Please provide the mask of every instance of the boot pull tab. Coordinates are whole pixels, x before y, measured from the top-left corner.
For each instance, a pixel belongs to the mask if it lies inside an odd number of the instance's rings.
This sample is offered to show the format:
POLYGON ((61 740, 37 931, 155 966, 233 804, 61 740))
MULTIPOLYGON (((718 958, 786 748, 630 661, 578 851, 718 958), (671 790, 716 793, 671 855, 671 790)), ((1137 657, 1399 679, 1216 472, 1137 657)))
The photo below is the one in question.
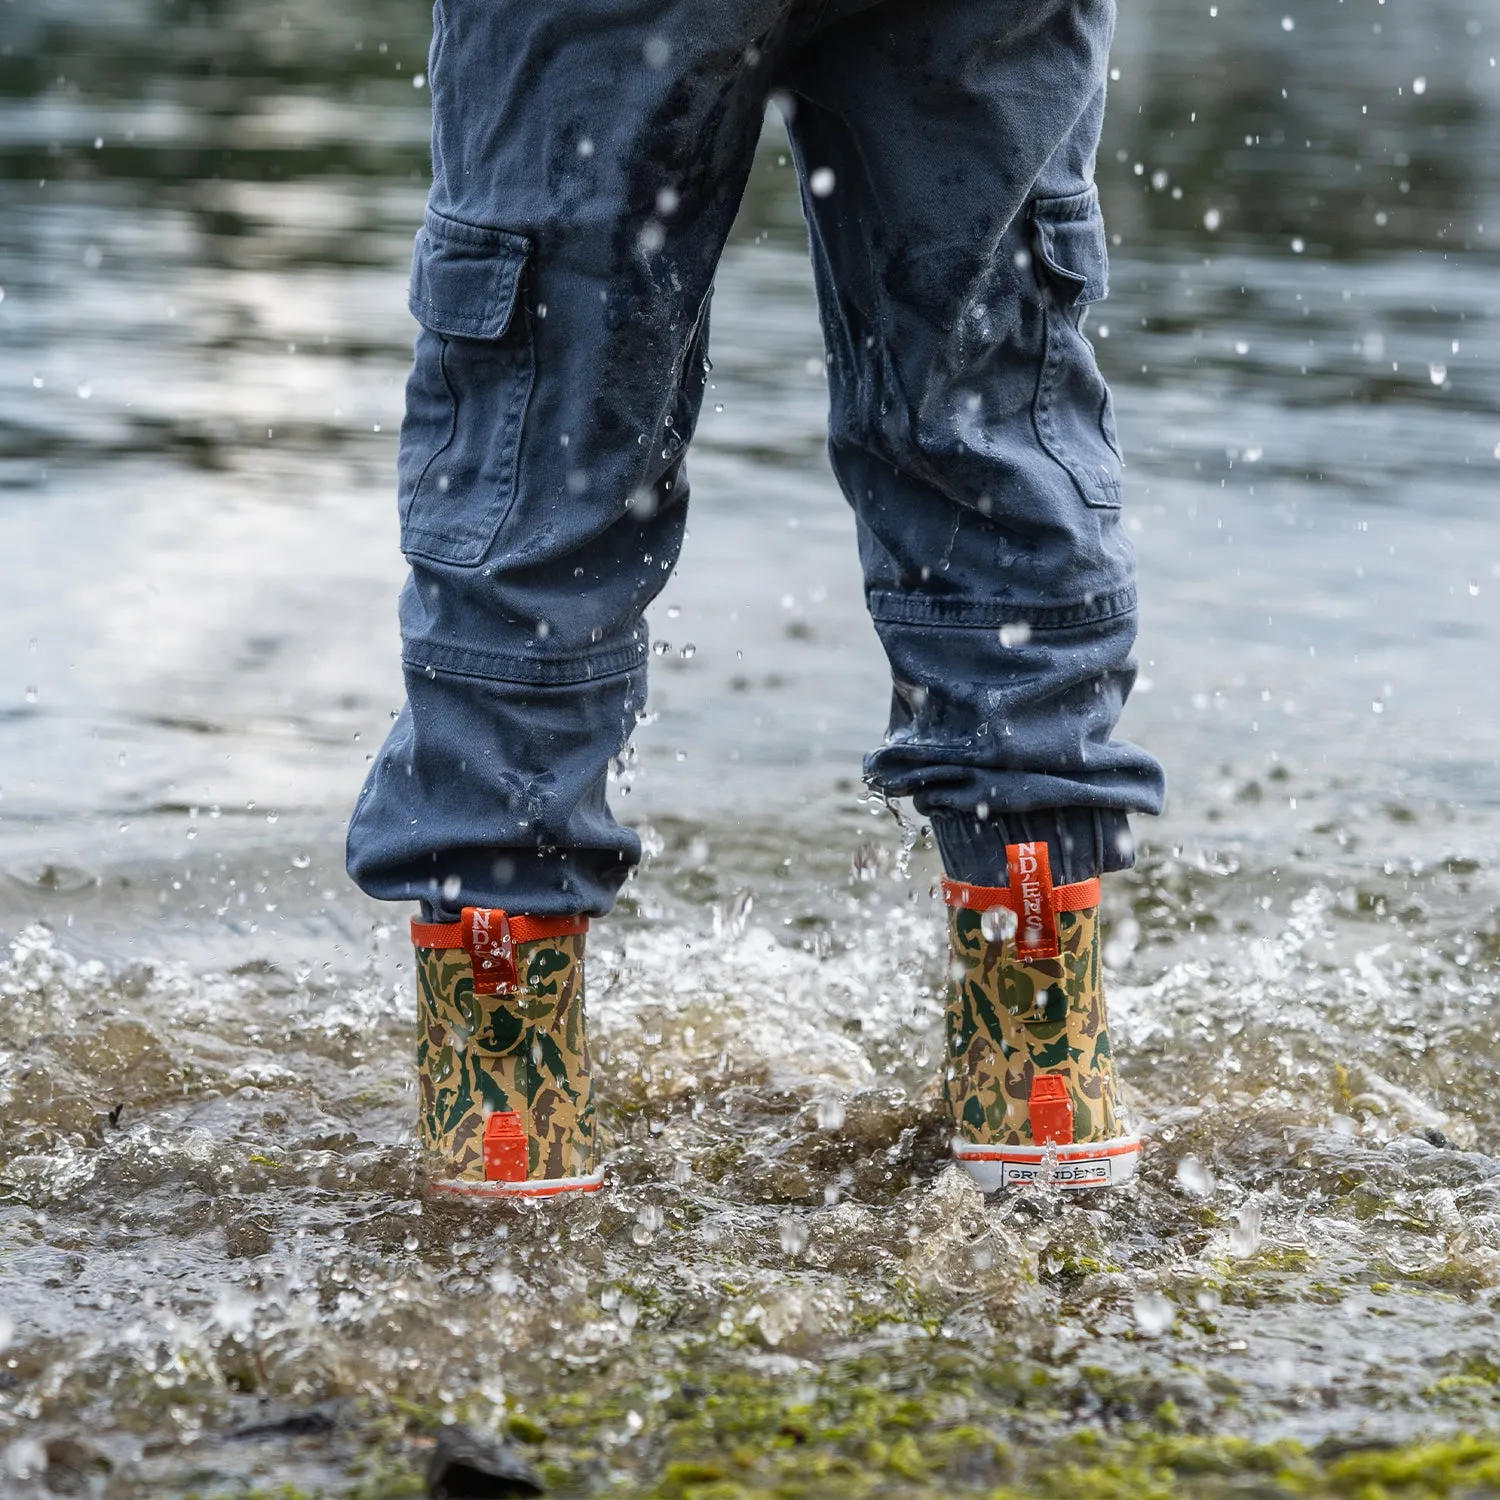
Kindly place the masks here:
POLYGON ((1029 1109, 1033 1145, 1051 1144, 1066 1145, 1074 1143, 1073 1107, 1063 1075, 1043 1073, 1034 1078, 1029 1101, 1029 1109))
POLYGON ((1045 841, 1007 845, 1009 888, 1013 895, 1018 921, 1016 936, 1017 956, 1022 963, 1059 957, 1057 907, 1050 868, 1049 848, 1045 841))
POLYGON ((483 1156, 486 1181, 523 1182, 528 1178, 529 1164, 528 1138, 519 1114, 513 1111, 495 1111, 486 1119, 483 1140, 483 1156))
POLYGON ((504 910, 466 907, 461 916, 462 944, 472 961, 475 995, 515 994, 520 988, 515 941, 507 914, 504 910))

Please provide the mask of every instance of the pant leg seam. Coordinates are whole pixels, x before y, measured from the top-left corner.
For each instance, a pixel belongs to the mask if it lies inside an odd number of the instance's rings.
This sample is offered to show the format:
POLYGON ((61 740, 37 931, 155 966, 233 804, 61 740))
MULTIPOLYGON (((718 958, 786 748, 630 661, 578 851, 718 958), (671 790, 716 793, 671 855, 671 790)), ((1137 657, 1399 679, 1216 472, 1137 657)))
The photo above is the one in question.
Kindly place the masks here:
POLYGON ((427 642, 409 643, 402 654, 405 670, 483 681, 552 686, 574 685, 626 674, 646 666, 648 650, 643 630, 631 643, 577 656, 563 657, 523 656, 482 651, 474 648, 427 642))
POLYGON ((1133 613, 1137 607, 1137 591, 1132 585, 1114 591, 1063 605, 1020 605, 1001 600, 914 594, 877 589, 868 594, 868 607, 872 620, 881 624, 936 626, 948 628, 994 630, 1010 624, 1024 624, 1036 631, 1059 631, 1104 623, 1133 613))

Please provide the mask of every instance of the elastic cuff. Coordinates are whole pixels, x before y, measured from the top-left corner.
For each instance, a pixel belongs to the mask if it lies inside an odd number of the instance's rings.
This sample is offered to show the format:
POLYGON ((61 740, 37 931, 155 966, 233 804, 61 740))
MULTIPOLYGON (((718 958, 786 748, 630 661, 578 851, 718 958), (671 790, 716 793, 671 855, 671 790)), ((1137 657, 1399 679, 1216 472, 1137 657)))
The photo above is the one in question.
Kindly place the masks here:
POLYGON ((1026 812, 992 812, 982 821, 971 813, 936 811, 929 818, 945 871, 950 879, 995 887, 1008 884, 1007 844, 1044 841, 1048 844, 1052 877, 1057 884, 1071 884, 1133 867, 1136 853, 1127 815, 1122 810, 1086 808, 1045 809, 1026 812))

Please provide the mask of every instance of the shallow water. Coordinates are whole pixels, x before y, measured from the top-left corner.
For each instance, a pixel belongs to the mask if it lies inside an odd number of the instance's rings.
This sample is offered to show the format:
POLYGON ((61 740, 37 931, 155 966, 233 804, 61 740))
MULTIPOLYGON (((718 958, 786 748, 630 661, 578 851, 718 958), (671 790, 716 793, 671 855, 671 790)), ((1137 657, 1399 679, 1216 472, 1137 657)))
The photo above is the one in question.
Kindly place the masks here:
POLYGON ((1125 725, 1169 764, 1173 806, 1142 835, 1141 869, 1109 887, 1111 993, 1129 1087, 1152 1144, 1138 1185, 1104 1203, 985 1201, 946 1167, 934 1078, 943 963, 928 841, 859 797, 859 755, 879 737, 888 687, 860 598, 850 522, 823 463, 821 357, 791 176, 774 120, 715 297, 715 383, 695 451, 692 538, 655 615, 653 714, 615 791, 653 855, 589 956, 614 1191, 602 1202, 475 1214, 423 1204, 414 1182, 406 914, 362 902, 341 877, 339 825, 396 703, 394 439, 410 332, 402 286, 425 173, 424 17, 407 5, 33 3, 0 22, 0 911, 13 941, 0 983, 0 1492, 412 1494, 434 1421, 512 1430, 558 1493, 1218 1494, 1500 1493, 1500 1160, 1497 835, 1500 349, 1496 347, 1500 5, 1370 0, 1289 11, 1159 0, 1126 8, 1101 186, 1114 235, 1113 294, 1093 332, 1116 389, 1146 601, 1141 686, 1125 725), (225 1436, 294 1411, 303 1431, 225 1436))

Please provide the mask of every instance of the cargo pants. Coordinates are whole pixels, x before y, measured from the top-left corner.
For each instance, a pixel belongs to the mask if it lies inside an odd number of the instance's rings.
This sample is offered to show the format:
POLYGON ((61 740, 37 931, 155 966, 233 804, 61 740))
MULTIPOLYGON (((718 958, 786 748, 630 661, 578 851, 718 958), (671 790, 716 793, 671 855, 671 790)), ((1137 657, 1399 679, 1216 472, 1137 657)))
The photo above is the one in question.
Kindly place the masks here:
POLYGON ((684 461, 704 393, 711 288, 772 97, 783 105, 802 189, 828 361, 831 465, 854 513, 870 614, 893 670, 889 734, 864 764, 868 782, 928 817, 950 876, 1003 885, 1006 843, 1046 838, 1060 882, 1130 865, 1129 813, 1160 811, 1164 778, 1154 759, 1112 734, 1134 678, 1135 562, 1121 519, 1121 466, 1109 395, 1081 322, 1107 289, 1106 237, 1093 181, 1115 0, 437 0, 430 67, 434 178, 412 265, 410 308, 419 325, 397 466, 402 549, 412 568, 400 602, 407 700, 362 789, 348 835, 349 872, 374 897, 418 900, 439 920, 470 904, 544 915, 606 913, 641 848, 606 805, 607 774, 645 705, 648 644, 643 611, 667 581, 682 542, 689 493, 684 461))

